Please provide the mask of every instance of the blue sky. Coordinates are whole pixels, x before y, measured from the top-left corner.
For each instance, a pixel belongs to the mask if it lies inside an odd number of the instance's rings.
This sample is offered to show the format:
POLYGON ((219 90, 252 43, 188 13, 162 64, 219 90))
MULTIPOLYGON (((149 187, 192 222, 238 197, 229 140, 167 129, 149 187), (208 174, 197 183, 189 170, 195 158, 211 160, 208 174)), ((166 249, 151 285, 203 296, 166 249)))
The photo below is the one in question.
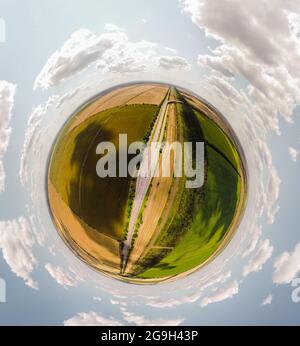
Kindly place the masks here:
POLYGON ((0 16, 6 22, 6 42, 0 44, 0 159, 5 171, 0 171, 0 183, 4 179, 0 200, 0 277, 6 281, 7 291, 6 303, 0 303, 0 325, 127 324, 139 325, 188 324, 192 325, 229 324, 300 324, 299 305, 291 300, 291 280, 300 276, 299 221, 299 165, 297 153, 300 145, 299 75, 300 42, 296 35, 300 33, 299 6, 295 0, 288 4, 280 0, 272 0, 274 6, 270 8, 267 1, 259 2, 260 6, 251 6, 238 0, 231 3, 200 0, 130 1, 113 0, 87 1, 0 1, 0 16), (248 159, 251 185, 248 207, 239 231, 226 251, 204 270, 177 282, 152 289, 123 284, 94 273, 70 253, 57 235, 48 212, 43 184, 47 157, 56 133, 71 113, 89 97, 115 84, 146 79, 179 84, 197 93, 219 108, 231 123, 243 145, 248 159), (118 53, 119 48, 133 61, 125 71, 118 53), (110 40, 115 48, 102 54, 102 39, 110 40), (84 48, 81 56, 76 49, 66 50, 65 42, 84 48), (96 51, 98 59, 90 61, 88 53, 96 51), (270 295, 269 304, 261 306, 263 300, 270 295), (60 56, 67 56, 65 65, 61 63, 60 56), (57 107, 62 96, 67 102, 57 107))

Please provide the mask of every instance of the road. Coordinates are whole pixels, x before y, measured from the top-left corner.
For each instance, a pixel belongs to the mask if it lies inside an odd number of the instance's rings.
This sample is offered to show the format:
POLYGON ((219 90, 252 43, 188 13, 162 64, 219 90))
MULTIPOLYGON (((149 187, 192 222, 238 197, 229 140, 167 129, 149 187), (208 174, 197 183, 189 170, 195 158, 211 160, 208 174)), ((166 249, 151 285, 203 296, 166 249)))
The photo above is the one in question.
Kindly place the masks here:
POLYGON ((156 170, 157 165, 159 161, 160 147, 162 141, 167 118, 167 109, 170 95, 170 91, 169 89, 167 95, 161 107, 148 142, 143 153, 143 158, 138 173, 135 194, 130 218, 129 222, 127 239, 123 242, 122 259, 123 267, 121 271, 123 274, 127 263, 128 255, 132 245, 132 240, 142 205, 145 198, 151 182, 156 170), (155 146, 155 150, 153 150, 153 146, 155 146))
MULTIPOLYGON (((146 254, 148 250, 156 248, 152 246, 152 241, 160 232, 163 228, 167 220, 175 198, 177 189, 178 189, 179 179, 174 179, 173 174, 175 166, 173 160, 177 158, 177 153, 174 149, 173 155, 165 145, 160 158, 160 165, 157 167, 159 175, 155 175, 151 183, 151 187, 149 189, 146 206, 143 210, 143 222, 139 227, 138 235, 130 252, 127 262, 125 274, 130 275, 135 266, 138 262, 140 258, 146 254), (167 177, 162 174, 163 157, 165 161, 168 157, 170 160, 170 173, 167 177)), ((168 105, 168 120, 166 126, 166 136, 164 137, 164 141, 170 144, 176 141, 178 137, 177 130, 177 117, 175 103, 168 105)))

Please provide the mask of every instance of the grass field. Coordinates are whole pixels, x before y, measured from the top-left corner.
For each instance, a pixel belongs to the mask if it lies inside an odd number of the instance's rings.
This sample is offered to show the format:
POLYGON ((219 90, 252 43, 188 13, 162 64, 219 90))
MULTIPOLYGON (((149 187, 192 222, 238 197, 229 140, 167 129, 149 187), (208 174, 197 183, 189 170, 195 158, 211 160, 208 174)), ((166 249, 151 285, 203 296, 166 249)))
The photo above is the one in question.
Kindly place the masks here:
MULTIPOLYGON (((184 105, 181 112, 185 113, 183 128, 186 136, 190 137, 203 136, 206 143, 206 172, 205 183, 202 189, 193 190, 183 189, 178 207, 175 202, 171 223, 163 230, 152 248, 136 268, 137 277, 148 279, 174 276, 197 267, 210 257, 219 247, 228 232, 240 201, 241 179, 237 172, 240 172, 240 164, 238 154, 232 143, 220 127, 199 112, 192 111, 188 105, 184 105), (201 128, 199 133, 188 133, 192 122, 192 118, 196 119, 201 128), (167 250, 169 246, 174 246, 173 250, 167 250), (157 249, 160 247, 167 249, 165 250, 157 249)), ((180 105, 178 111, 180 112, 180 105)))
POLYGON ((229 163, 220 155, 210 148, 208 148, 208 158, 210 166, 208 172, 207 181, 204 188, 203 197, 202 201, 195 206, 195 217, 189 229, 181 238, 174 250, 173 250, 156 265, 139 276, 143 278, 153 278, 176 275, 193 268, 202 263, 213 254, 220 244, 230 224, 236 209, 239 197, 240 183, 240 179, 229 163))
POLYGON ((193 110, 198 119, 201 125, 202 130, 205 140, 206 144, 211 146, 218 151, 222 153, 227 160, 231 163, 238 173, 240 173, 240 166, 238 154, 236 149, 233 143, 217 124, 210 119, 204 115, 199 111, 193 110))
POLYGON ((63 133, 59 139, 55 148, 50 167, 50 180, 63 199, 71 208, 74 213, 85 221, 90 227, 102 233, 110 236, 118 240, 122 240, 123 236, 125 211, 131 178, 99 178, 96 173, 96 164, 100 157, 96 152, 96 146, 103 141, 110 141, 118 147, 119 133, 128 133, 128 144, 134 141, 142 140, 157 113, 159 107, 154 105, 126 105, 101 112, 88 119, 67 134, 63 133))
POLYGON ((149 104, 160 105, 160 97, 164 98, 163 91, 167 92, 167 88, 158 85, 140 84, 138 85, 131 85, 120 88, 117 88, 99 97, 95 100, 85 105, 81 109, 72 120, 72 124, 70 124, 69 129, 71 130, 79 125, 85 121, 92 116, 106 110, 110 109, 127 104, 128 103, 133 104, 149 104), (144 101, 143 96, 147 97, 148 102, 144 101), (141 98, 137 100, 138 96, 141 98))

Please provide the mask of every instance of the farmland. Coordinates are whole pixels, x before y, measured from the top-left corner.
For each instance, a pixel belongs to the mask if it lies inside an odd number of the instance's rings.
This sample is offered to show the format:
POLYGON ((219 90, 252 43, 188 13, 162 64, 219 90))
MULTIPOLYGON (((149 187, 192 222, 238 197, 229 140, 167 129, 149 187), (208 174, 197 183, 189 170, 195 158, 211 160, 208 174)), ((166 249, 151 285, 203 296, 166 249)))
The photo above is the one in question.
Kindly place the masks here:
POLYGON ((92 116, 101 112, 105 110, 109 110, 115 107, 122 106, 128 104, 148 104, 159 105, 162 101, 166 94, 168 88, 164 86, 159 86, 151 84, 142 85, 131 85, 124 87, 115 89, 110 92, 104 94, 100 96, 93 101, 84 106, 80 110, 72 119, 68 127, 69 131, 84 122, 92 116))
MULTIPOLYGON (((49 173, 48 193, 50 206, 61 235, 68 243, 75 252, 80 253, 87 263, 102 270, 106 271, 105 264, 114 272, 120 268, 120 258, 119 251, 120 243, 124 237, 124 227, 125 211, 132 177, 119 177, 113 178, 109 177, 101 179, 96 175, 96 165, 99 157, 96 153, 96 144, 106 141, 110 141, 118 147, 119 133, 126 133, 128 137, 128 145, 133 142, 142 140, 153 122, 159 108, 152 104, 136 104, 128 105, 124 104, 95 114, 70 131, 73 121, 69 121, 59 136, 52 155, 49 173)), ((130 160, 131 154, 126 158, 130 160)))
POLYGON ((217 124, 185 103, 184 107, 177 105, 178 113, 182 115, 186 123, 184 127, 185 137, 189 139, 203 136, 206 146, 206 174, 205 183, 202 189, 196 190, 183 190, 179 197, 180 201, 174 204, 169 220, 153 245, 136 266, 134 274, 141 278, 147 279, 168 278, 190 270, 199 266, 207 261, 219 248, 228 234, 232 231, 231 227, 240 203, 242 203, 241 189, 242 179, 238 173, 241 169, 237 152, 231 141, 217 124), (198 133, 196 132, 197 126, 191 122, 198 121, 198 133), (194 129, 193 134, 190 130, 191 125, 194 129))
MULTIPOLYGON (((61 237, 74 254, 91 267, 120 280, 137 283, 154 283, 181 277, 200 268, 214 259, 226 246, 238 228, 245 206, 247 194, 247 178, 244 157, 236 137, 229 124, 212 107, 188 92, 175 87, 151 83, 121 86, 100 95, 84 105, 66 122, 57 137, 50 160, 48 175, 48 199, 53 221, 61 237), (127 134, 127 145, 140 140, 148 148, 152 142, 161 144, 158 154, 153 156, 155 161, 155 176, 144 177, 119 176, 119 156, 125 153, 120 151, 119 134, 127 134), (188 178, 184 175, 179 177, 175 176, 175 162, 183 165, 181 153, 176 145, 171 151, 166 144, 178 143, 182 145, 186 142, 204 142, 204 184, 196 188, 187 188, 188 178), (105 155, 97 153, 98 143, 109 143, 116 148, 116 176, 99 177, 96 169, 99 159, 105 155), (162 175, 162 168, 165 164, 166 152, 170 158, 168 168, 170 173, 167 177, 162 175)), ((145 151, 138 169, 142 171, 149 158, 145 151)), ((127 163, 135 156, 126 152, 127 163)), ((195 167, 195 145, 192 162, 195 167)))
POLYGON ((119 138, 119 133, 123 131, 128 134, 128 143, 142 139, 157 111, 157 106, 151 105, 126 105, 105 111, 95 115, 76 128, 58 143, 57 149, 54 153, 55 157, 50 174, 50 179, 64 200, 76 214, 81 216, 90 226, 116 239, 121 239, 123 230, 124 207, 126 203, 130 181, 130 177, 122 178, 108 178, 98 179, 95 168, 99 158, 96 154, 96 147, 99 142, 110 141, 116 145, 119 138))

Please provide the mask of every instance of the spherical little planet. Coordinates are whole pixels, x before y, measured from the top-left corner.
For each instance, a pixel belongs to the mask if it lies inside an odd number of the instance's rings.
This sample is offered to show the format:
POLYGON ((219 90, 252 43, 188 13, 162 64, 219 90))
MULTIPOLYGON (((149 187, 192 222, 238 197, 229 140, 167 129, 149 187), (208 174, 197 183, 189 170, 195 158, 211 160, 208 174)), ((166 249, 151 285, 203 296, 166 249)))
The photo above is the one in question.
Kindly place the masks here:
POLYGON ((222 252, 237 231, 245 209, 247 192, 247 170, 243 150, 235 133, 227 120, 212 105, 183 88, 159 83, 137 83, 117 86, 99 94, 81 106, 68 120, 58 134, 50 154, 47 181, 47 191, 49 207, 55 228, 64 242, 79 259, 98 272, 116 279, 137 284, 155 284, 178 279, 199 270, 212 261, 222 252))

